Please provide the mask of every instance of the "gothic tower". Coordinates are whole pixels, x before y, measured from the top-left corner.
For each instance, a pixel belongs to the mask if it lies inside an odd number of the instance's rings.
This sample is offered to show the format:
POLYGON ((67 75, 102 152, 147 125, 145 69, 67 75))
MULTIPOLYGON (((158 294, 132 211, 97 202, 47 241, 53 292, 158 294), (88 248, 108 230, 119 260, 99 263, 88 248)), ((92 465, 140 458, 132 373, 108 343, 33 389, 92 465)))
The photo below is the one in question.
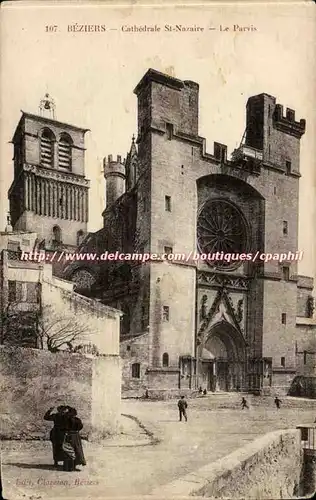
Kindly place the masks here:
POLYGON ((37 232, 40 241, 46 240, 44 245, 46 249, 73 248, 77 246, 87 231, 88 213, 88 196, 89 182, 85 177, 84 159, 85 151, 84 137, 87 130, 82 128, 57 121, 54 114, 54 105, 47 93, 40 106, 40 116, 23 112, 13 137, 12 141, 14 149, 14 179, 8 193, 13 230, 24 230, 37 232), (51 116, 44 116, 48 111, 51 116))

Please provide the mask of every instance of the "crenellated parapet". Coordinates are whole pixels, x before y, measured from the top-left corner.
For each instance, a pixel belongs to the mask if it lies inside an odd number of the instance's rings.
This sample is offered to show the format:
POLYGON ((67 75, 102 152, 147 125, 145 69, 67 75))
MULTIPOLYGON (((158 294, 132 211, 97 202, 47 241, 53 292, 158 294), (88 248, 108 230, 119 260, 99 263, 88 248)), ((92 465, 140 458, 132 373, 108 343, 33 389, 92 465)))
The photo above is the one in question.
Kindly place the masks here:
POLYGON ((301 118, 299 122, 295 120, 295 111, 287 107, 284 115, 284 107, 278 103, 275 108, 273 119, 273 123, 275 128, 287 134, 292 135, 297 138, 301 138, 305 132, 306 128, 306 120, 301 118))

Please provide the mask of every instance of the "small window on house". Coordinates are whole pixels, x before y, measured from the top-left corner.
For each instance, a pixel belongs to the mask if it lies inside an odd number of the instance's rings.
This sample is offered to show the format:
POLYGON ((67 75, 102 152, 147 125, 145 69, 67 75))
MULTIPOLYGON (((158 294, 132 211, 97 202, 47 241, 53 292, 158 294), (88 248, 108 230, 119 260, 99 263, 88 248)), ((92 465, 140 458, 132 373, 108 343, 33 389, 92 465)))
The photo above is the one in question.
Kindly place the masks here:
POLYGON ((171 196, 167 196, 166 194, 165 199, 165 211, 171 212, 171 196))
POLYGON ((126 350, 129 352, 131 350, 131 346, 129 345, 127 345, 126 350))
POLYGON ((132 365, 132 378, 140 378, 140 363, 135 363, 133 364, 132 365))
POLYGON ((170 317, 170 313, 169 306, 163 306, 162 314, 163 316, 163 321, 164 321, 168 322, 170 317))
POLYGON ((308 352, 304 351, 303 356, 304 356, 304 360, 303 361, 305 366, 307 362, 307 353, 308 352))
POLYGON ((283 221, 283 235, 288 235, 288 223, 287 221, 283 221))
POLYGON ((170 246, 164 246, 164 253, 167 255, 169 255, 173 253, 173 248, 170 246))
POLYGON ((284 367, 285 367, 285 357, 281 357, 281 366, 284 367))
POLYGON ((8 240, 7 249, 7 250, 17 252, 20 250, 20 243, 18 241, 8 240))
POLYGON ((166 123, 166 131, 168 140, 172 140, 173 136, 173 124, 169 123, 166 123))
POLYGON ((23 299, 23 283, 18 281, 8 281, 8 299, 9 303, 16 302, 21 302, 23 299))
POLYGON ((283 268, 282 266, 282 272, 283 280, 285 281, 289 281, 290 273, 289 275, 290 271, 289 273, 289 268, 288 266, 284 266, 283 268))
POLYGON ((270 159, 271 153, 271 146, 269 143, 268 148, 268 153, 270 159))
POLYGON ((37 303, 38 301, 39 292, 38 291, 38 283, 34 282, 35 283, 26 283, 26 301, 30 303, 37 303))
POLYGON ((276 187, 274 185, 274 195, 276 195, 277 191, 276 187))
POLYGON ((168 353, 164 353, 162 357, 162 363, 163 367, 168 367, 169 365, 169 357, 168 353))
POLYGON ((287 175, 291 174, 291 168, 292 164, 291 166, 291 161, 286 161, 286 171, 287 175))
POLYGON ((281 318, 281 322, 282 324, 286 324, 286 313, 282 313, 281 318))

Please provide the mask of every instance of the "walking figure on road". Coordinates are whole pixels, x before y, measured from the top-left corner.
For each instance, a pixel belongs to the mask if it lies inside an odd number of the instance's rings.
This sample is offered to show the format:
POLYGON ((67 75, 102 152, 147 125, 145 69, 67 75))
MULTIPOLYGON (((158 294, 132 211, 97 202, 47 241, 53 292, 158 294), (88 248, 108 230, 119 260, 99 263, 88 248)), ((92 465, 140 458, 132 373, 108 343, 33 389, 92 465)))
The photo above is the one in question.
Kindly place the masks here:
POLYGON ((282 401, 276 396, 274 400, 275 406, 276 404, 277 409, 280 409, 280 403, 282 403, 282 401))
POLYGON ((242 410, 246 408, 246 409, 250 409, 249 408, 248 404, 245 398, 243 397, 241 402, 242 410))
POLYGON ((187 414, 186 410, 188 406, 186 401, 184 397, 185 396, 181 396, 181 398, 178 402, 179 415, 179 419, 180 423, 182 420, 182 416, 184 417, 186 422, 187 422, 187 414))

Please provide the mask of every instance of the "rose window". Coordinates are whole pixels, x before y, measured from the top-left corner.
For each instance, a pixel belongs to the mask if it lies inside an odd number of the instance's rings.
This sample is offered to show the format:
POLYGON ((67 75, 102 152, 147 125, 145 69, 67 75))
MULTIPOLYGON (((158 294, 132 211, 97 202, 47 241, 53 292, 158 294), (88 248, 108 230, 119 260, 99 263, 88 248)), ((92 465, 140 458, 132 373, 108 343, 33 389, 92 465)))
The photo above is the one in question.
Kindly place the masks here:
MULTIPOLYGON (((197 240, 200 253, 213 254, 217 252, 222 252, 225 254, 238 254, 247 252, 247 226, 244 218, 240 211, 235 206, 229 202, 224 200, 211 200, 205 204, 198 217, 197 226, 197 240)), ((236 260, 229 262, 222 260, 212 260, 207 263, 219 266, 223 266, 228 267, 235 266, 241 263, 236 260)))

